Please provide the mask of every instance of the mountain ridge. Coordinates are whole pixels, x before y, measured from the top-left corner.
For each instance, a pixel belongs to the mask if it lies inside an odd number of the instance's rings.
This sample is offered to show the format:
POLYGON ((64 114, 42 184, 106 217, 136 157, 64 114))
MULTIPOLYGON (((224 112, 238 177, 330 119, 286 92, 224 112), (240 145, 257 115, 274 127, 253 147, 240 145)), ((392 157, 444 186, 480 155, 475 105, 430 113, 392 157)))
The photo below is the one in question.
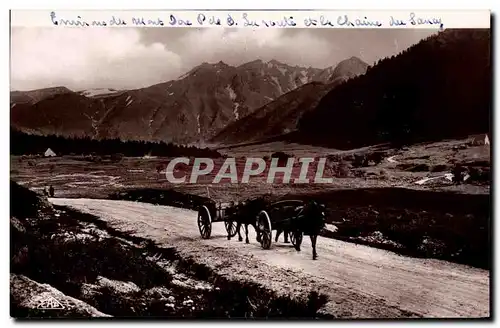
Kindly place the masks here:
POLYGON ((92 90, 71 91, 67 88, 61 89, 59 94, 52 92, 34 102, 29 95, 34 91, 11 93, 11 123, 16 129, 44 134, 55 134, 65 136, 90 136, 94 138, 119 138, 125 140, 161 141, 181 143, 191 143, 210 139, 221 129, 285 94, 310 82, 328 82, 335 67, 322 69, 293 66, 274 60, 269 61, 256 60, 233 67, 221 61, 212 64, 204 62, 188 71, 177 79, 155 84, 148 87, 129 90, 116 90, 109 88, 96 88, 92 90))
POLYGON ((327 93, 321 100, 317 107, 304 115, 298 125, 298 132, 294 137, 295 142, 310 143, 343 149, 347 149, 388 142, 398 145, 419 142, 466 136, 470 134, 490 132, 490 126, 492 83, 490 55, 491 51, 491 38, 489 29, 447 29, 425 39, 394 56, 380 60, 377 64, 369 68, 366 74, 354 78, 327 93))
POLYGON ((324 95, 329 91, 352 78, 366 73, 369 65, 356 57, 352 57, 338 63, 325 83, 317 81, 305 84, 289 92, 282 95, 273 101, 256 110, 245 117, 226 126, 209 141, 213 143, 232 144, 236 144, 244 142, 253 142, 261 139, 265 139, 292 132, 296 130, 298 122, 304 114, 313 109, 324 95))

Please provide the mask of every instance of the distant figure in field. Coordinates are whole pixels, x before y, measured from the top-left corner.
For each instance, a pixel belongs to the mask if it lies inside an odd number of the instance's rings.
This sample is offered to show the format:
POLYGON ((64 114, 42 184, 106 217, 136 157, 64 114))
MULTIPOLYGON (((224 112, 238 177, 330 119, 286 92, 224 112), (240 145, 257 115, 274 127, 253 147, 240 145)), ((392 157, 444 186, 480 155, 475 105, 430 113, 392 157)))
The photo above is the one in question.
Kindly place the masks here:
POLYGON ((54 189, 52 185, 50 185, 49 189, 49 193, 50 197, 54 197, 54 189))
POLYGON ((459 165, 455 165, 452 171, 453 175, 453 182, 456 184, 460 184, 462 183, 464 179, 464 175, 466 172, 467 171, 463 166, 459 165))
POLYGON ((47 187, 44 187, 43 192, 44 196, 48 197, 49 193, 48 195, 47 187))

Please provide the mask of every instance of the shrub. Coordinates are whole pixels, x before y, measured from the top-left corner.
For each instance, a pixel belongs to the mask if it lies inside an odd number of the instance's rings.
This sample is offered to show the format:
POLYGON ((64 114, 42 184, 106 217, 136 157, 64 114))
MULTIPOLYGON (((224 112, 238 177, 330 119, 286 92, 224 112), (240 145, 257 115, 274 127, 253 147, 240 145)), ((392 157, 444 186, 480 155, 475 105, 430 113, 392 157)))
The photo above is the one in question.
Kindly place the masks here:
POLYGON ((490 173, 490 169, 486 168, 470 167, 468 173, 471 177, 465 182, 469 183, 476 182, 490 182, 491 178, 490 173))
POLYGON ((368 159, 366 155, 362 154, 355 154, 354 157, 354 159, 352 163, 353 167, 357 168, 361 167, 365 167, 368 166, 368 159))
POLYGON ((440 172, 447 171, 449 168, 449 166, 444 164, 439 164, 434 166, 429 170, 432 172, 440 172))
POLYGON ((158 174, 165 168, 163 164, 160 164, 156 165, 156 170, 158 174))
POLYGON ((376 165, 380 164, 383 160, 385 154, 384 152, 376 151, 378 152, 374 152, 368 155, 368 159, 371 161, 373 161, 375 165, 376 165))
POLYGON ((415 172, 427 172, 431 169, 430 168, 428 164, 418 164, 408 169, 408 171, 415 172))
POLYGON ((333 167, 333 169, 335 177, 340 178, 344 178, 349 177, 351 170, 350 171, 351 166, 348 162, 342 161, 336 165, 338 166, 333 167))
POLYGON ((111 159, 112 162, 120 162, 124 156, 123 154, 119 153, 115 154, 112 154, 110 159, 111 159))
POLYGON ((281 160, 286 160, 291 157, 292 157, 292 156, 281 151, 277 151, 279 152, 275 152, 270 156, 273 158, 277 158, 281 160))

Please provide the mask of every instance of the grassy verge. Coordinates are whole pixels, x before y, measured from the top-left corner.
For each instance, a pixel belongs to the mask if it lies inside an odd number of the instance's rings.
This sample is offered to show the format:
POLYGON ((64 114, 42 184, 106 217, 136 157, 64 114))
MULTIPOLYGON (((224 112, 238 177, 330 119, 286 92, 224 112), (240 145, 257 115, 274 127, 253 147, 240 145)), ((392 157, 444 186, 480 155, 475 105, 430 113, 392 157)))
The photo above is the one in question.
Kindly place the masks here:
POLYGON ((330 221, 344 221, 339 227, 337 234, 340 238, 346 238, 357 242, 372 244, 410 256, 441 259, 486 269, 490 269, 491 239, 490 219, 491 215, 490 195, 478 194, 458 194, 446 192, 419 191, 396 188, 380 188, 376 189, 334 191, 316 195, 318 199, 327 203, 330 221))
MULTIPOLYGON (((211 269, 192 260, 180 257, 174 249, 160 247, 151 241, 113 229, 98 218, 62 207, 53 207, 34 193, 17 185, 11 184, 11 273, 28 277, 40 283, 46 283, 67 295, 83 301, 104 313, 120 317, 210 318, 326 318, 317 312, 327 301, 325 296, 312 292, 301 299, 278 297, 275 293, 256 284, 243 281, 231 281, 219 275, 211 269)), ((11 317, 75 316, 74 312, 58 313, 29 308, 13 302, 11 285, 11 317)))

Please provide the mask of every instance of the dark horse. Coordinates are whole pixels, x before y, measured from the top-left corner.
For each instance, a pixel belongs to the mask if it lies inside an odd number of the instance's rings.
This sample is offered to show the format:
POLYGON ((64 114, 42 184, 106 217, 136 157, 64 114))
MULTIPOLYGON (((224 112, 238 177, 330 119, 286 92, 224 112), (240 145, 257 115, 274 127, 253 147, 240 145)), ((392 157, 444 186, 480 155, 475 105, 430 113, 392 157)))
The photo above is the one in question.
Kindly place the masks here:
MULTIPOLYGON (((285 242, 287 242, 289 234, 302 234, 310 236, 313 252, 313 259, 317 259, 316 243, 317 237, 325 226, 325 206, 314 201, 309 201, 302 205, 282 208, 276 212, 272 211, 271 214, 272 221, 288 222, 278 227, 276 240, 283 230, 285 233, 285 242)), ((269 202, 262 198, 257 198, 234 206, 229 207, 227 212, 232 222, 236 222, 239 242, 243 240, 240 231, 242 225, 245 226, 246 243, 249 243, 248 232, 248 225, 252 225, 257 233, 257 241, 260 243, 261 233, 256 223, 256 219, 260 212, 269 207, 269 202)), ((299 242, 295 247, 297 251, 301 251, 299 242)), ((231 239, 230 234, 227 239, 231 239)))
MULTIPOLYGON (((317 259, 316 244, 317 238, 321 231, 325 228, 326 218, 326 213, 325 215, 326 208, 324 204, 320 204, 314 201, 310 201, 304 208, 303 212, 299 215, 298 220, 298 225, 301 229, 304 235, 309 235, 311 240, 313 251, 313 259, 317 259)), ((300 244, 298 249, 300 252, 300 244)))
MULTIPOLYGON (((316 243, 317 237, 325 226, 325 205, 317 203, 316 201, 311 200, 302 206, 298 206, 295 210, 295 216, 290 218, 289 225, 289 233, 294 233, 308 235, 310 236, 313 252, 313 260, 317 259, 316 243)), ((300 242, 295 245, 296 251, 301 251, 300 242)), ((287 231, 283 228, 286 237, 287 231)), ((279 230, 277 235, 282 232, 279 230)))
MULTIPOLYGON (((237 224, 236 230, 238 234, 238 241, 244 241, 240 232, 242 224, 245 228, 245 234, 246 238, 244 242, 249 243, 248 232, 248 226, 251 225, 257 233, 257 241, 260 242, 260 234, 257 228, 256 223, 256 218, 260 212, 262 210, 267 207, 268 202, 263 198, 258 198, 249 200, 234 206, 231 206, 227 211, 231 221, 237 224)), ((231 239, 230 235, 228 235, 228 239, 231 239)))

